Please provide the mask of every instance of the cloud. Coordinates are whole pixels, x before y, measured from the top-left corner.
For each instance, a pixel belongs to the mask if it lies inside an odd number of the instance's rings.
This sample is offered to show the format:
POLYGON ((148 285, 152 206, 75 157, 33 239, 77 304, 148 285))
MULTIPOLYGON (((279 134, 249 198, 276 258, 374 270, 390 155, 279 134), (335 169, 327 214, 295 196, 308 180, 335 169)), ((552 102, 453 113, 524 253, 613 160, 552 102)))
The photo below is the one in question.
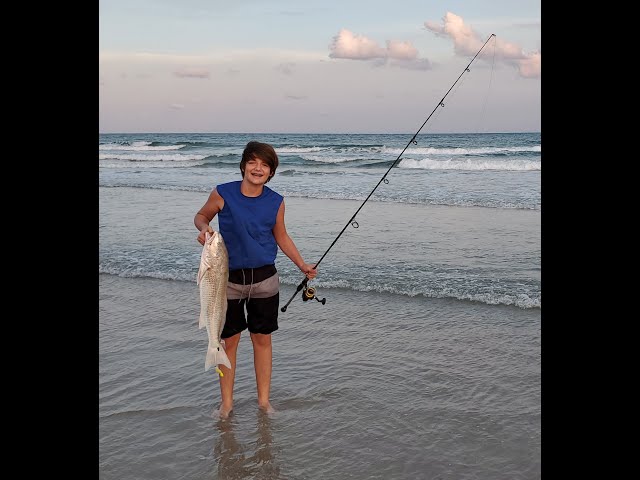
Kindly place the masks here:
POLYGON ((418 50, 409 42, 391 41, 387 41, 387 49, 388 57, 395 59, 406 60, 412 60, 417 58, 418 50))
POLYGON ((331 51, 328 57, 337 58, 361 60, 366 60, 385 57, 385 50, 378 46, 376 42, 361 35, 356 35, 344 28, 339 31, 337 36, 333 37, 333 42, 329 47, 331 51))
POLYGON ((530 57, 517 63, 520 75, 526 78, 536 78, 540 77, 541 67, 541 53, 537 52, 530 55, 530 57))
POLYGON ((208 70, 200 68, 183 68, 173 72, 175 76, 182 78, 210 78, 210 73, 208 70))
POLYGON ((419 59, 417 50, 410 42, 404 41, 386 40, 386 47, 379 46, 376 41, 370 39, 362 35, 356 34, 344 28, 333 38, 332 42, 329 46, 330 51, 329 58, 357 60, 377 60, 381 59, 393 66, 398 66, 404 68, 416 68, 421 69, 430 68, 431 65, 428 59, 419 59))
MULTIPOLYGON (((476 54, 486 41, 469 26, 465 24, 462 18, 448 11, 443 18, 443 25, 430 21, 424 22, 424 26, 438 36, 453 39, 455 54, 462 56, 472 56, 476 54)), ((491 62, 493 58, 516 68, 521 76, 527 78, 539 78, 541 73, 541 55, 540 51, 525 53, 520 46, 505 41, 500 38, 496 37, 493 49, 485 49, 478 57, 491 62)))
POLYGON ((185 108, 184 104, 173 103, 175 104, 169 104, 169 108, 173 110, 180 110, 185 108))

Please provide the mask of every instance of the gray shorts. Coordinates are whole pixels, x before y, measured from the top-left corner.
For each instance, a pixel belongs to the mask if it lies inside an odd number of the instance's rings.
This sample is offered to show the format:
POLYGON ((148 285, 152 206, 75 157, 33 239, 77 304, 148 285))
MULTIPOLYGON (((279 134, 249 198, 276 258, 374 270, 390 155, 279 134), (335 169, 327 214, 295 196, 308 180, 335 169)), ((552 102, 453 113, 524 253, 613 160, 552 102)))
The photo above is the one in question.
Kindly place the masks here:
POLYGON ((277 322, 279 307, 279 276, 273 265, 251 269, 243 269, 241 278, 238 270, 231 271, 227 289, 227 310, 225 324, 220 338, 228 338, 239 333, 248 328, 250 333, 270 334, 279 328, 277 322), (261 281, 252 282, 252 278, 261 281), (266 279, 264 275, 270 275, 266 279), (244 283, 235 283, 239 281, 244 283))

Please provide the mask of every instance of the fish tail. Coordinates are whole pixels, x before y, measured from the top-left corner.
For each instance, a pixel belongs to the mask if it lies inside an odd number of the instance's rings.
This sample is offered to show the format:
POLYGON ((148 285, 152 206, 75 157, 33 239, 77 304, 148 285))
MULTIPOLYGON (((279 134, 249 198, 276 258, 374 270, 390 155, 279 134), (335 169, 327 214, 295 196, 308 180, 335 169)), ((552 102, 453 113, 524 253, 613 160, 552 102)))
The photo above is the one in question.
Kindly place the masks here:
POLYGON ((222 344, 221 343, 218 347, 208 346, 205 362, 205 371, 208 371, 212 366, 216 366, 221 364, 225 366, 230 369, 232 368, 231 363, 226 353, 222 344))

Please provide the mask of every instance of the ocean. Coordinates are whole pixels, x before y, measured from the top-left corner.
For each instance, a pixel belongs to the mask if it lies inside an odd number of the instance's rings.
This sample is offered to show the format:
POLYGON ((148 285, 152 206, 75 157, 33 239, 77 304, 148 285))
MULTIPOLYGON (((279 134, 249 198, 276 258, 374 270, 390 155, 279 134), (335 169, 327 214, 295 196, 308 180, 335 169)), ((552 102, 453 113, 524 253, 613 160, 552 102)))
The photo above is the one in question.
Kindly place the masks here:
POLYGON ((541 319, 541 133, 421 134, 410 144, 413 134, 99 134, 99 472, 102 479, 419 479, 537 479, 541 473, 540 337, 541 319), (321 260, 317 278, 309 283, 324 302, 303 301, 295 289, 304 277, 280 251, 276 263, 281 278, 281 305, 292 299, 273 336, 272 416, 257 410, 251 344, 244 333, 238 352, 234 414, 224 422, 210 415, 219 402, 218 380, 212 371, 204 372, 206 333, 198 328, 199 296, 195 282, 201 250, 192 218, 217 184, 240 179, 239 157, 249 139, 271 143, 281 162, 268 186, 285 196, 287 230, 308 264, 321 260))

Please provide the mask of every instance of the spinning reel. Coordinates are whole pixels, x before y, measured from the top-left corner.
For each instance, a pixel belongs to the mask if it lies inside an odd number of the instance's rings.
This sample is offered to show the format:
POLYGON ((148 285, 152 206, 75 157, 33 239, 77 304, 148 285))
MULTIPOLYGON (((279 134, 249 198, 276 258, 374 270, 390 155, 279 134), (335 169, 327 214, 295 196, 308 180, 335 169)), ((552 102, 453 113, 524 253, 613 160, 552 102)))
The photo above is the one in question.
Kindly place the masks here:
POLYGON ((298 292, 302 290, 302 301, 306 302, 314 299, 324 305, 326 302, 326 298, 320 299, 316 297, 316 288, 307 286, 308 279, 306 278, 297 286, 296 290, 287 303, 281 308, 281 312, 285 312, 288 306, 295 297, 298 292))
POLYGON ((314 299, 324 305, 326 302, 326 298, 320 299, 316 297, 316 289, 313 287, 306 287, 306 285, 302 293, 302 300, 306 302, 306 301, 314 299))

